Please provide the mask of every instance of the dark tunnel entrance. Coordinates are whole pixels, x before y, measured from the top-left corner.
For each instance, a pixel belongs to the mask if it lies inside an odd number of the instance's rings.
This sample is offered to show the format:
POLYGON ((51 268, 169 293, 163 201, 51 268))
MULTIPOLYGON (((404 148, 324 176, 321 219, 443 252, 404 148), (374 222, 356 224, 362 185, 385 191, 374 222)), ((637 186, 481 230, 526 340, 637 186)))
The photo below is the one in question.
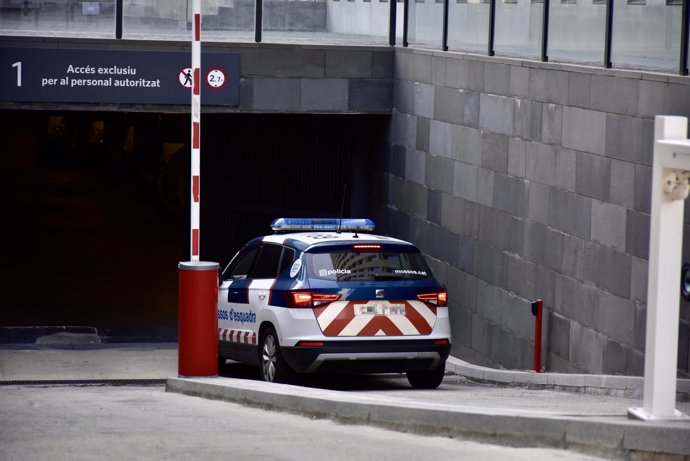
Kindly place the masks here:
MULTIPOLYGON (((7 250, 2 270, 3 312, 0 327, 33 326, 87 326, 97 328, 100 336, 114 340, 172 340, 177 335, 177 262, 188 260, 189 116, 185 114, 105 112, 9 111, 0 111, 4 147, 0 168, 7 213, 1 236, 7 250)), ((223 267, 247 239, 270 232, 269 223, 278 216, 338 216, 346 183, 345 215, 373 214, 380 181, 376 175, 386 142, 388 116, 355 115, 206 114, 202 115, 201 260, 218 261, 223 267)))

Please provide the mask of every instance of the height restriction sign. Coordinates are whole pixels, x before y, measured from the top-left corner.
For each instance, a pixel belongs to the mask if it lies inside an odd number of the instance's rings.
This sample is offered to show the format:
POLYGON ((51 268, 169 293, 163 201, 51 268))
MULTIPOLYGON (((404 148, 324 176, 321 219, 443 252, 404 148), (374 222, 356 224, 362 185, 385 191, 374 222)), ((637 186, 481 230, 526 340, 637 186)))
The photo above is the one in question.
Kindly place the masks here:
POLYGON ((223 70, 218 68, 215 68, 210 70, 207 74, 206 79, 208 86, 212 89, 221 89, 225 85, 226 79, 225 74, 223 70))

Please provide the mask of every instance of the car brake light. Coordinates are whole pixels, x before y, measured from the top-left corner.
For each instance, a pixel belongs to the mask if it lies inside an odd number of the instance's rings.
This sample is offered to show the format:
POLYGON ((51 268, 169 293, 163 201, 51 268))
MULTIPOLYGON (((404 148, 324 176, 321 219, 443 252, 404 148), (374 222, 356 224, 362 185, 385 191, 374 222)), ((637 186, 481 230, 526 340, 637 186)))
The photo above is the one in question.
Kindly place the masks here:
POLYGON ((419 294, 417 295, 418 299, 422 301, 431 303, 436 305, 440 307, 444 307, 447 306, 447 292, 443 291, 444 292, 438 292, 419 294))
POLYGON ((316 307, 334 302, 340 298, 341 294, 329 294, 305 292, 287 292, 287 302, 289 307, 300 308, 309 308, 316 307))
POLYGON ((380 251, 382 246, 378 244, 355 244, 357 245, 353 245, 353 250, 356 252, 375 252, 380 251))
POLYGON ((438 339, 433 341, 433 343, 436 345, 446 345, 450 344, 449 340, 447 339, 438 339))

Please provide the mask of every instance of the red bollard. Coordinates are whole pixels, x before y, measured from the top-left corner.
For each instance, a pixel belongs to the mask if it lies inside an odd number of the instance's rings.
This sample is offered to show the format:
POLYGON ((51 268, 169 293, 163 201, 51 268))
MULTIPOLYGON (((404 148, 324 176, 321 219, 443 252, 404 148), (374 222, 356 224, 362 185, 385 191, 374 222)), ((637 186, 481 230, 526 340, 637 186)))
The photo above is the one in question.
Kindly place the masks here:
POLYGON ((541 353, 542 331, 542 315, 543 311, 542 304, 543 304, 541 299, 536 299, 538 300, 532 303, 532 313, 535 317, 535 327, 534 350, 534 367, 532 371, 536 373, 542 373, 541 360, 541 353))
POLYGON ((178 373, 180 377, 203 376, 217 376, 218 372, 217 360, 218 350, 218 321, 217 317, 218 275, 219 264, 214 262, 187 261, 178 263, 179 286, 178 317, 178 373))

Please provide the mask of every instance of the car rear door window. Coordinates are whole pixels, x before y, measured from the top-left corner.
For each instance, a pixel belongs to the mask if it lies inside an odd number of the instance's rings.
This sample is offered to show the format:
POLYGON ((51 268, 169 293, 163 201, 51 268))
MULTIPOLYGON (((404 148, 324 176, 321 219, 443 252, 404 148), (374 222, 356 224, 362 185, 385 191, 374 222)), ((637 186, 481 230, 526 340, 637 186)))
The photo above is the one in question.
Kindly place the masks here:
POLYGON ((234 260, 223 273, 223 280, 230 280, 228 279, 238 280, 245 279, 251 270, 258 251, 260 247, 258 245, 244 251, 244 253, 239 255, 236 262, 234 260))
POLYGON ((280 258, 282 253, 283 247, 279 245, 269 244, 263 244, 258 258, 250 275, 251 278, 256 279, 268 279, 277 277, 280 258))

